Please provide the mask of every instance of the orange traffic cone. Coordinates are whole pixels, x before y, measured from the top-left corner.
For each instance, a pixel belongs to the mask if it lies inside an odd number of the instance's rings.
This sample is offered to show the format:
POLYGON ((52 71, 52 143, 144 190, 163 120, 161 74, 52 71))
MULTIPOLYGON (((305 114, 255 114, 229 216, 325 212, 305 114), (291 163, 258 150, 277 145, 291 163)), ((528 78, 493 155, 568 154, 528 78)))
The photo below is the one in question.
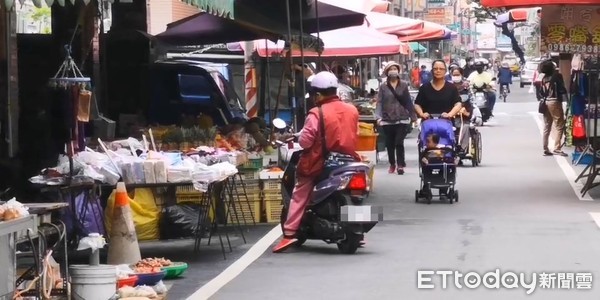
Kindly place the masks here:
POLYGON ((131 209, 129 202, 129 198, 124 182, 119 182, 115 191, 115 201, 112 216, 112 222, 108 254, 108 264, 113 265, 127 264, 128 265, 137 263, 141 259, 141 255, 131 209))

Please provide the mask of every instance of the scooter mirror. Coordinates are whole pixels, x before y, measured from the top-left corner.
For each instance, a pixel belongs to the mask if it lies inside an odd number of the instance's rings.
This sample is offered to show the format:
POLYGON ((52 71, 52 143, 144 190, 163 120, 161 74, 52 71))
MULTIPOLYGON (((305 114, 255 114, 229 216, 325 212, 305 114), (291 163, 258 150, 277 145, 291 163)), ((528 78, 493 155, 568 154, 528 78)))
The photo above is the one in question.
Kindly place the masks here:
POLYGON ((285 121, 279 118, 275 118, 272 122, 274 126, 275 127, 281 130, 286 128, 287 126, 287 125, 285 121))

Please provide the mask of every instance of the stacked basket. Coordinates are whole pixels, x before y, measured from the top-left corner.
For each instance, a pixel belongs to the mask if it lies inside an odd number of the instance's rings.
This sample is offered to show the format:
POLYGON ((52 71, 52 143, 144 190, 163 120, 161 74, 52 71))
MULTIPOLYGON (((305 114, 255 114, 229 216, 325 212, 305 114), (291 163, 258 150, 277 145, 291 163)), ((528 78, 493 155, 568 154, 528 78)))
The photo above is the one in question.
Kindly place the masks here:
POLYGON ((262 197, 265 209, 266 221, 268 223, 276 223, 280 221, 280 219, 282 208, 281 180, 283 172, 270 172, 264 171, 260 173, 260 177, 262 184, 262 197))
MULTIPOLYGON (((259 173, 262 168, 263 161, 263 157, 257 157, 255 158, 251 158, 243 165, 239 167, 239 173, 242 179, 243 180, 236 180, 236 185, 233 191, 233 194, 239 221, 243 224, 249 224, 260 221, 261 198, 260 191, 259 173)), ((229 222, 235 221, 235 215, 230 212, 229 222)))

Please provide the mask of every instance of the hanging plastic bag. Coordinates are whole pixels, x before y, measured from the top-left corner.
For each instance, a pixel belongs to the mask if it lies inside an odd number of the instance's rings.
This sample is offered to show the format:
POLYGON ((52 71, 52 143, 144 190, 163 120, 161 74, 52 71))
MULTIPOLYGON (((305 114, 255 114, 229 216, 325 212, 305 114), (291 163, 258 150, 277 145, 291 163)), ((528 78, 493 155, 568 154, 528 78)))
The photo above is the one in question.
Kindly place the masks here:
POLYGON ((533 84, 531 84, 529 89, 528 92, 530 94, 534 94, 535 92, 535 88, 533 84))
POLYGON ((586 137, 586 132, 585 128, 584 119, 582 115, 576 115, 578 116, 573 116, 573 127, 572 134, 573 138, 580 139, 582 139, 586 137))
MULTIPOLYGON (((154 195, 151 189, 136 189, 134 199, 130 199, 129 203, 132 211, 134 223, 138 240, 155 240, 160 238, 159 225, 160 213, 154 199, 154 195)), ((113 192, 108 198, 105 221, 107 231, 110 235, 111 229, 112 215, 115 198, 115 193, 113 192)))

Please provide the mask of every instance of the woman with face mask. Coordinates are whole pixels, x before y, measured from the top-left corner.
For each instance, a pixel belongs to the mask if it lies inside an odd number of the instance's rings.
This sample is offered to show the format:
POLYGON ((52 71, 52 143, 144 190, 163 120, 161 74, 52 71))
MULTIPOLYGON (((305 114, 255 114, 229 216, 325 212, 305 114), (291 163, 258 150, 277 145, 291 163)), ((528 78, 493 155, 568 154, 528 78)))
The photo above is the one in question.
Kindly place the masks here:
POLYGON ((390 174, 396 173, 402 175, 406 166, 405 157, 404 140, 409 131, 412 122, 416 121, 416 115, 413 103, 409 93, 408 86, 400 80, 400 64, 393 62, 389 62, 383 71, 386 81, 379 87, 375 112, 378 126, 382 127, 385 138, 385 143, 388 155, 390 165, 389 170, 390 174))

